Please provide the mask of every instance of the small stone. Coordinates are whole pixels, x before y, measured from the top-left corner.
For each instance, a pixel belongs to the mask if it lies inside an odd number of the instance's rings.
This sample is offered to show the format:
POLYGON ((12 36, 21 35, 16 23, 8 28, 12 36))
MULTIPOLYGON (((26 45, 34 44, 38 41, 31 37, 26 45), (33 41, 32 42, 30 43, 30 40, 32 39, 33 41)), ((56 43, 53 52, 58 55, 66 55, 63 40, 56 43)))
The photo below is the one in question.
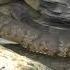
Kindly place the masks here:
POLYGON ((39 9, 40 1, 41 0, 25 0, 31 7, 37 10, 39 9))

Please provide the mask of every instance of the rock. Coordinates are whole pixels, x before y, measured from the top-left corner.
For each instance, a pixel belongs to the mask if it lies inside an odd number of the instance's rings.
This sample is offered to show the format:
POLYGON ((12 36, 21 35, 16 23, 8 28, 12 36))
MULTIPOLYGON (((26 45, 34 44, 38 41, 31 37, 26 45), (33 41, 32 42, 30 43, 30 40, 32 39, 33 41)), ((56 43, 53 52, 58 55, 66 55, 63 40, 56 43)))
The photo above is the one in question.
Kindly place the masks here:
MULTIPOLYGON (((29 52, 20 45, 12 45, 11 43, 10 45, 4 45, 2 46, 0 45, 0 65, 3 65, 1 64, 3 62, 3 63, 7 63, 8 64, 7 62, 12 62, 10 63, 10 66, 13 67, 10 70, 12 69, 12 70, 70 70, 70 58, 50 57, 50 56, 46 56, 41 54, 36 54, 37 53, 29 52), (6 62, 4 62, 5 60, 6 62), (3 58, 3 61, 2 61, 3 58), (7 60, 7 59, 9 59, 7 60), (10 60, 8 61, 8 60, 10 60), (14 64, 14 65, 13 64, 14 64)), ((1 68, 4 68, 4 66, 2 66, 2 67, 0 66, 1 68)), ((10 68, 10 67, 9 67, 10 68)), ((7 70, 8 70, 8 69, 7 70)))
MULTIPOLYGON (((37 61, 31 60, 33 59, 28 58, 25 56, 20 55, 15 52, 0 45, 0 70, 4 69, 2 70, 48 70, 48 69, 51 70, 49 68, 47 69, 46 68, 46 66, 41 63, 37 61)), ((9 47, 10 47, 10 46, 9 45, 9 47)))
POLYGON ((0 44, 18 44, 15 42, 11 41, 1 38, 0 39, 0 44))
POLYGON ((40 1, 41 0, 25 0, 25 2, 26 2, 33 8, 37 10, 39 9, 40 1))

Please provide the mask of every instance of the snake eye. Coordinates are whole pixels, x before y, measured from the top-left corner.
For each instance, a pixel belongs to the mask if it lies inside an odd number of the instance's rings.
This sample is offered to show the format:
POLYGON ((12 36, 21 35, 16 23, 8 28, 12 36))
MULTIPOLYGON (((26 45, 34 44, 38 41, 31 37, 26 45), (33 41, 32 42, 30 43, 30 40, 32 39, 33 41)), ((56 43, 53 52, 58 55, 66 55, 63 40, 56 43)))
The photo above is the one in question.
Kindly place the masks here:
POLYGON ((61 14, 63 11, 64 13, 64 11, 67 6, 66 4, 58 2, 53 1, 49 1, 43 0, 42 4, 41 2, 41 7, 42 7, 48 10, 49 11, 50 11, 55 14, 61 14))

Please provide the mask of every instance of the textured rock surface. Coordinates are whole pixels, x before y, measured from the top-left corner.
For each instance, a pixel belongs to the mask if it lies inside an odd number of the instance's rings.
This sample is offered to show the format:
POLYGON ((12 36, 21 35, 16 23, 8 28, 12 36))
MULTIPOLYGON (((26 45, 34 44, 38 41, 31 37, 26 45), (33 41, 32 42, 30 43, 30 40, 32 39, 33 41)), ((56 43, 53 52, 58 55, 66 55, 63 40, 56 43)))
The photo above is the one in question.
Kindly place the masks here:
POLYGON ((12 69, 8 69, 10 70, 70 70, 70 58, 63 58, 55 57, 45 56, 40 54, 36 54, 31 52, 29 52, 20 45, 14 45, 10 44, 12 45, 6 45, 0 46, 0 61, 1 59, 0 64, 1 65, 0 68, 4 68, 6 69, 2 69, 4 70, 9 70, 5 68, 10 68, 12 69), (11 67, 9 66, 8 65, 8 64, 12 66, 11 67), (7 62, 7 67, 6 65, 7 62), (14 63, 14 67, 13 65, 14 63))
MULTIPOLYGON (((46 70, 50 70, 50 69, 41 63, 37 61, 32 60, 29 58, 28 58, 25 56, 20 55, 15 52, 0 45, 0 70, 46 70), (47 69, 47 68, 48 68, 49 69, 47 69)), ((10 45, 9 47, 11 47, 10 45)), ((24 55, 24 54, 23 53, 23 55, 24 55)))
POLYGON ((37 10, 39 9, 40 1, 41 0, 25 0, 31 7, 37 10))

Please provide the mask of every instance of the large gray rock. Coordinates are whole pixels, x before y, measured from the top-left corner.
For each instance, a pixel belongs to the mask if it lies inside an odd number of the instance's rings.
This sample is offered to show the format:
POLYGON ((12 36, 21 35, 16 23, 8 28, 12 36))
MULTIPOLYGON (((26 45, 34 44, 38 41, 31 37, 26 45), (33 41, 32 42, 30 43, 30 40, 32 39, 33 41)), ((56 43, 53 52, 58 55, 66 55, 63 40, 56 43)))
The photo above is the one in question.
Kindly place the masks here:
POLYGON ((11 65, 11 68, 10 70, 11 70, 11 69, 14 70, 70 70, 70 58, 64 58, 66 59, 62 58, 56 57, 45 56, 43 55, 30 52, 29 52, 20 45, 14 45, 10 44, 12 45, 6 45, 0 46, 0 65, 5 64, 2 66, 0 66, 1 68, 5 68, 3 66, 5 65, 6 68, 8 68, 5 63, 10 64, 9 69, 10 67, 11 65), (14 69, 12 69, 13 68, 14 67, 14 69), (14 62, 14 65, 13 64, 14 62))
MULTIPOLYGON (((25 56, 20 55, 16 53, 11 50, 4 47, 0 45, 0 70, 50 70, 50 69, 41 63, 37 61, 35 61, 25 56)), ((9 47, 11 47, 10 45, 9 47)))

